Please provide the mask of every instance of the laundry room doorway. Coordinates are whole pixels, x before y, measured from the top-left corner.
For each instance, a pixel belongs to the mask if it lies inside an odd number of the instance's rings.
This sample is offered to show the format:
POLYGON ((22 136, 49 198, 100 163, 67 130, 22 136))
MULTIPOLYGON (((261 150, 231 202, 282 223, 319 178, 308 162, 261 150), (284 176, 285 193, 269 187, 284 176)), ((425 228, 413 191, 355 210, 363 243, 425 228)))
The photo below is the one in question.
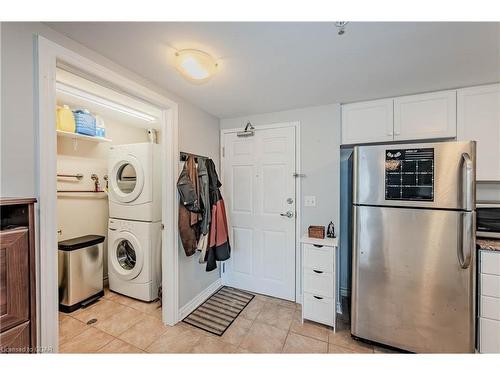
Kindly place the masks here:
MULTIPOLYGON (((38 37, 38 114, 39 130, 38 143, 39 159, 38 172, 39 188, 38 273, 40 278, 37 300, 40 307, 38 345, 59 351, 59 310, 68 312, 91 304, 99 297, 108 304, 116 304, 122 314, 149 311, 157 315, 165 324, 174 325, 178 319, 178 283, 177 200, 175 184, 178 173, 177 118, 177 103, 109 69, 60 46, 42 37, 38 37), (108 296, 101 296, 107 284, 110 291, 108 296)), ((90 318, 90 324, 101 324, 113 314, 96 314, 97 322, 90 318)), ((128 327, 107 322, 113 336, 128 327)), ((70 315, 84 324, 91 315, 77 312, 70 315)))
POLYGON ((232 251, 230 260, 224 262, 222 277, 224 285, 297 302, 300 278, 297 239, 299 225, 300 197, 299 171, 299 123, 283 123, 258 126, 248 129, 224 129, 221 134, 222 156, 222 182, 227 204, 227 211, 232 251))

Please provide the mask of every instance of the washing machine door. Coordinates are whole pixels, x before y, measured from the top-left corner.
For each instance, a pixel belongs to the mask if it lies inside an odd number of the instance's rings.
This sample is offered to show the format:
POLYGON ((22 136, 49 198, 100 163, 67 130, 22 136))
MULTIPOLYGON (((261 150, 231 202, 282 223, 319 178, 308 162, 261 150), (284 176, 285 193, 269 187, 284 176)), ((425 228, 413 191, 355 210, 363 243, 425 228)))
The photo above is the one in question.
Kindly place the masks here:
POLYGON ((143 267, 144 259, 144 253, 137 238, 131 233, 127 231, 121 231, 116 237, 113 243, 112 248, 107 250, 112 252, 110 258, 113 269, 120 278, 124 280, 131 280, 138 276, 143 267))
POLYGON ((112 198, 122 203, 131 203, 139 197, 144 187, 144 172, 142 167, 137 158, 131 155, 128 155, 115 162, 109 177, 109 185, 110 183, 109 191, 112 196, 112 198))

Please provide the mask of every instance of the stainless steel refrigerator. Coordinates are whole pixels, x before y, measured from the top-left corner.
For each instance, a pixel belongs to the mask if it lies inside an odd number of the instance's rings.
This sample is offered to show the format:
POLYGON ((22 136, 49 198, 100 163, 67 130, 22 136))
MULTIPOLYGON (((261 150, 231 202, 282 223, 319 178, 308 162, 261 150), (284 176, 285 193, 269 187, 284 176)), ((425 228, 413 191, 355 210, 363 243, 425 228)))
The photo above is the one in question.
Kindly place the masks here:
POLYGON ((353 155, 352 305, 351 332, 355 337, 418 353, 459 353, 474 352, 475 344, 475 142, 444 142, 440 143, 400 144, 355 147, 353 155))

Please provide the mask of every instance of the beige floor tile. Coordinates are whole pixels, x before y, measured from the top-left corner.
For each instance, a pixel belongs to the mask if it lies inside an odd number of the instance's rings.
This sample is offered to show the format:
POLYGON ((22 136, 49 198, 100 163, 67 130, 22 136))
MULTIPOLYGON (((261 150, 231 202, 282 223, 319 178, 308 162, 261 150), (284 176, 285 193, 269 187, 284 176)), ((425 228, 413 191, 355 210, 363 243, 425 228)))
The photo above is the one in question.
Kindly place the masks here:
POLYGON ((114 314, 110 316, 103 320, 99 320, 93 325, 97 328, 113 336, 117 337, 124 332, 129 328, 139 321, 144 319, 148 315, 126 306, 120 306, 114 314))
POLYGON ((59 326, 59 344, 63 344, 74 337, 78 336, 86 330, 90 328, 88 325, 72 317, 68 316, 64 316, 60 321, 59 326))
POLYGON ((279 300, 278 305, 281 307, 287 308, 291 309, 296 310, 299 305, 292 301, 283 300, 279 300))
POLYGON ((332 330, 326 326, 322 325, 318 323, 312 322, 306 320, 302 323, 294 319, 290 327, 290 331, 298 334, 316 339, 323 341, 328 342, 330 332, 332 332, 332 330))
POLYGON ((352 350, 358 353, 373 353, 373 346, 354 339, 350 336, 350 331, 346 330, 341 331, 334 332, 332 331, 329 335, 329 343, 337 346, 341 346, 348 349, 352 350))
POLYGON ((65 343, 60 346, 59 351, 61 353, 94 353, 114 339, 114 337, 103 332, 93 327, 91 327, 79 335, 69 340, 65 343))
POLYGON ((203 354, 204 353, 209 353, 213 354, 218 353, 235 353, 237 350, 237 346, 226 343, 219 339, 219 338, 204 336, 195 344, 190 352, 193 353, 203 354))
POLYGON ((328 349, 328 343, 323 341, 317 340, 313 338, 307 337, 293 333, 289 333, 286 339, 285 344, 283 348, 283 353, 327 353, 328 349))
POLYGON ((245 308, 241 313, 240 316, 250 320, 255 320, 265 305, 265 302, 261 300, 254 298, 245 308))
POLYGON ((347 348, 344 347, 331 344, 328 344, 328 353, 337 354, 355 354, 356 352, 347 348))
POLYGON ((149 346, 146 349, 147 352, 154 353, 189 353, 192 349, 204 336, 194 331, 178 326, 169 327, 165 333, 157 339, 149 346))
POLYGON ((160 321, 153 317, 147 315, 143 315, 143 319, 123 332, 119 337, 122 340, 132 345, 144 350, 150 345, 158 338, 166 332, 168 328, 160 321))
POLYGON ((256 319, 256 321, 270 325, 288 331, 292 322, 294 314, 294 310, 283 307, 273 304, 266 304, 262 309, 256 319))
POLYGON ((232 344, 237 346, 240 345, 243 339, 249 331, 253 323, 253 321, 247 319, 242 317, 238 317, 225 332, 221 337, 221 340, 227 343, 232 344))
POLYGON ((283 347, 288 331, 284 330, 265 324, 258 322, 254 322, 248 333, 243 340, 240 347, 255 353, 280 353, 283 347))
POLYGON ((103 347, 98 350, 98 353, 106 353, 110 354, 123 353, 144 353, 144 351, 138 348, 131 345, 130 344, 118 339, 114 339, 114 340, 107 344, 103 347))
POLYGON ((123 307, 123 306, 112 301, 104 299, 102 299, 94 304, 86 308, 80 309, 76 311, 73 317, 85 323, 92 319, 97 319, 97 321, 102 321, 120 311, 123 307))

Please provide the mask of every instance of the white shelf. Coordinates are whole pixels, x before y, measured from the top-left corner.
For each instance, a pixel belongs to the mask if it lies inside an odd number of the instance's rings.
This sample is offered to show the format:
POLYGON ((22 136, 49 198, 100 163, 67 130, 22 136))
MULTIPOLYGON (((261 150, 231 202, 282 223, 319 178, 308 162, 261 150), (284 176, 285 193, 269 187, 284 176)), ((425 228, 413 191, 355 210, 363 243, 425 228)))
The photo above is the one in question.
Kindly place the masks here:
POLYGON ((62 131, 60 130, 56 130, 58 136, 69 138, 74 140, 78 140, 89 141, 99 143, 108 142, 112 142, 112 140, 107 138, 99 137, 95 136, 91 136, 75 133, 62 131))

